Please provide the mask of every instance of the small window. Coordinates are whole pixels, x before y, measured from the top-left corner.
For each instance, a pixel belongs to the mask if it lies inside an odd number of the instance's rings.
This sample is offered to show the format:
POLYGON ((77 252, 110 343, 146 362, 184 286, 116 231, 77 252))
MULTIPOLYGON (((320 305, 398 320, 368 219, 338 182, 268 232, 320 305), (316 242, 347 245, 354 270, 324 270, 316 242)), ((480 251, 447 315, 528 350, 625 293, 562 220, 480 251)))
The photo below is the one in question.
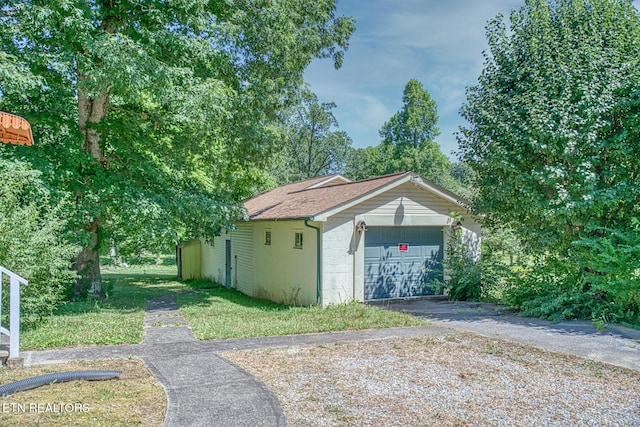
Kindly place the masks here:
POLYGON ((272 233, 270 230, 266 230, 265 232, 265 236, 264 243, 266 245, 271 245, 272 237, 272 233))
POLYGON ((294 248, 298 249, 302 249, 303 247, 303 233, 301 232, 297 232, 296 231, 295 236, 294 248))

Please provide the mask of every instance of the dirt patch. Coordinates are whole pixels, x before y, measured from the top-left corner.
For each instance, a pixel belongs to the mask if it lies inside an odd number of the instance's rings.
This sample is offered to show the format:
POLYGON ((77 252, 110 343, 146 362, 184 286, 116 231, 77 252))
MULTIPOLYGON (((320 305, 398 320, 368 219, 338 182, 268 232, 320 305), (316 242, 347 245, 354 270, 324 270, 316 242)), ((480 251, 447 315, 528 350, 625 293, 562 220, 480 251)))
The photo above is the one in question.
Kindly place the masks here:
POLYGON ((276 394, 291 426, 380 426, 432 425, 451 426, 575 425, 596 426, 640 426, 640 373, 578 358, 551 353, 531 347, 465 333, 453 333, 448 335, 342 343, 318 346, 305 346, 230 352, 222 354, 258 377, 276 394))
POLYGON ((0 385, 45 374, 81 370, 115 370, 122 371, 120 379, 101 381, 76 381, 49 385, 0 398, 0 427, 19 427, 31 425, 44 426, 130 426, 134 425, 161 426, 164 420, 166 409, 166 396, 162 387, 155 379, 139 359, 111 360, 83 361, 62 364, 31 367, 18 371, 0 370, 0 385))

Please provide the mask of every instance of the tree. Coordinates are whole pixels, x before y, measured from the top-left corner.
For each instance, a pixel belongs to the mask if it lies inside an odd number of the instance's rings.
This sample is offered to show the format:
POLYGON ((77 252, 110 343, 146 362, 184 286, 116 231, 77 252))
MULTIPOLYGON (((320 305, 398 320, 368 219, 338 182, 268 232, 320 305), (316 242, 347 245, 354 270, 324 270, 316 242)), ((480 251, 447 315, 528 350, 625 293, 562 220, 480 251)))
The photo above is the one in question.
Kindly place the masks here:
POLYGON ((437 124, 438 120, 437 109, 435 101, 431 99, 429 92, 425 90, 419 81, 412 79, 406 85, 403 92, 403 106, 402 110, 398 112, 387 122, 383 126, 380 130, 380 134, 383 139, 383 142, 395 145, 407 145, 416 148, 431 142, 440 134, 437 124))
POLYGON ((640 175, 638 135, 640 72, 640 19, 630 0, 526 0, 525 6, 511 14, 511 27, 508 31, 501 16, 490 21, 487 30, 489 49, 485 56, 485 65, 477 85, 469 89, 462 113, 471 125, 462 129, 459 138, 461 158, 476 172, 476 183, 479 193, 478 209, 495 227, 512 229, 529 250, 538 254, 535 293, 527 295, 530 304, 565 317, 597 316, 606 312, 639 320, 640 303, 638 274, 630 265, 638 265, 640 248, 634 234, 640 214, 640 187, 636 184, 640 175), (626 263, 613 269, 608 261, 616 251, 626 263), (541 295, 548 299, 546 305, 535 299, 541 295))
POLYGON ((262 178, 259 171, 273 144, 271 124, 290 93, 302 83, 302 72, 314 57, 332 57, 339 68, 354 25, 351 18, 336 17, 334 0, 323 0, 311 3, 299 0, 215 2, 200 0, 186 2, 89 0, 72 0, 63 2, 0 0, 0 75, 16 77, 0 81, 0 108, 20 114, 32 123, 38 150, 14 150, 12 155, 28 157, 43 173, 43 178, 74 196, 77 208, 73 221, 83 247, 74 265, 82 277, 78 291, 89 287, 94 295, 101 294, 98 248, 112 237, 143 245, 164 245, 186 236, 213 236, 235 215, 234 202, 252 192, 262 178))
POLYGON ((386 166, 389 160, 384 157, 381 145, 369 146, 362 148, 352 148, 348 153, 345 171, 345 175, 352 180, 361 180, 376 176, 385 174, 386 166))
POLYGON ((379 132, 383 140, 378 146, 360 149, 351 153, 347 169, 354 179, 362 179, 374 176, 411 170, 437 183, 450 188, 455 187, 455 183, 450 174, 451 163, 441 151, 439 146, 433 139, 439 135, 436 103, 432 100, 430 95, 417 80, 410 80, 405 87, 403 95, 403 108, 391 117, 382 127, 379 132))
POLYGON ((277 166, 276 174, 280 183, 290 182, 327 174, 344 172, 347 156, 352 143, 351 138, 344 132, 331 129, 339 125, 332 112, 335 107, 335 103, 320 103, 315 94, 303 88, 298 97, 298 102, 282 112, 281 119, 282 139, 284 143, 282 155, 282 164, 277 166))

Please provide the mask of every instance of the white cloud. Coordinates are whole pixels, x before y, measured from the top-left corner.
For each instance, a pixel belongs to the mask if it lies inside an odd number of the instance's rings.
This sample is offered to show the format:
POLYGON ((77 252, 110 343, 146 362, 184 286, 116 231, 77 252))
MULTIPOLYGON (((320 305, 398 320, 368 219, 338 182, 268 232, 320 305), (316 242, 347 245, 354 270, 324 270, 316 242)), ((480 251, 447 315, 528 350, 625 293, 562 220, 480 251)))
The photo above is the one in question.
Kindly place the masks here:
POLYGON ((322 101, 334 101, 338 106, 334 113, 341 126, 354 140, 354 146, 376 145, 380 142, 378 131, 385 121, 401 108, 403 89, 409 79, 418 79, 431 94, 438 106, 441 134, 438 140, 447 155, 457 146, 453 133, 463 121, 457 113, 465 99, 465 88, 475 83, 483 64, 482 52, 486 47, 484 27, 487 21, 499 12, 508 15, 511 8, 519 6, 524 1, 512 0, 455 0, 451 1, 433 0, 405 0, 401 1, 381 0, 344 0, 338 2, 338 13, 355 17, 357 29, 351 39, 342 70, 334 71, 329 61, 315 61, 304 76, 322 101))

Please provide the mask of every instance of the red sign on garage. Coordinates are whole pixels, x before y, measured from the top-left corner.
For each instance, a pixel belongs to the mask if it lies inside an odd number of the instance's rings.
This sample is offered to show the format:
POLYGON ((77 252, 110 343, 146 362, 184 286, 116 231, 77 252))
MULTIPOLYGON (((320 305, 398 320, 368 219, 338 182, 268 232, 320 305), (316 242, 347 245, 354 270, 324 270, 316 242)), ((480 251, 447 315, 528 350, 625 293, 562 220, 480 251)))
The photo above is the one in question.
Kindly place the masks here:
POLYGON ((409 248, 408 244, 404 243, 400 243, 399 245, 398 243, 398 250, 401 252, 406 252, 410 249, 409 248))

